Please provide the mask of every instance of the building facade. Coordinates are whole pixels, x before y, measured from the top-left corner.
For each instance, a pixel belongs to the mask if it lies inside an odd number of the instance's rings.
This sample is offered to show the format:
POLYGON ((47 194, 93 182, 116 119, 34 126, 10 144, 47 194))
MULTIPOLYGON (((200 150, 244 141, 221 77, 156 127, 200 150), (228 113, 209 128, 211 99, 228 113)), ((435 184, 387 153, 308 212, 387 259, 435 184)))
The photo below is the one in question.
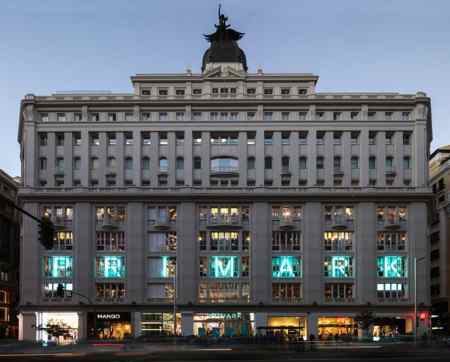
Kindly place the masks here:
MULTIPOLYGON (((431 132, 430 100, 423 91, 415 94, 381 93, 316 93, 317 76, 310 74, 273 74, 248 72, 245 55, 236 42, 244 35, 230 28, 222 14, 215 32, 204 37, 211 43, 203 58, 202 73, 189 71, 179 74, 139 74, 132 77, 133 93, 61 93, 48 96, 26 95, 21 104, 19 136, 21 147, 24 185, 19 194, 25 209, 37 215, 49 215, 58 228, 54 250, 46 251, 37 242, 37 224, 24 219, 22 249, 20 335, 22 339, 46 338, 44 331, 31 327, 54 323, 62 324, 77 338, 121 338, 126 335, 174 332, 185 335, 265 333, 290 326, 303 336, 357 335, 355 316, 369 309, 385 321, 373 326, 373 333, 413 333, 415 295, 421 311, 430 307, 428 258, 417 264, 417 280, 414 280, 414 258, 429 255, 427 210, 432 194, 428 186, 428 161, 431 132), (66 298, 55 297, 58 283, 65 285, 66 298)), ((429 327, 428 319, 420 322, 421 331, 429 327)))
POLYGON ((445 146, 434 151, 430 157, 430 185, 435 196, 433 202, 433 207, 431 215, 430 242, 430 291, 433 308, 433 329, 435 332, 448 333, 449 329, 450 292, 450 241, 449 237, 450 225, 450 215, 448 192, 449 194, 450 176, 450 146, 445 146))
POLYGON ((18 302, 19 291, 18 284, 19 277, 18 273, 19 269, 19 216, 16 210, 10 206, 10 202, 16 202, 18 186, 16 180, 0 169, 0 338, 17 338, 18 326, 17 327, 16 309, 18 302))

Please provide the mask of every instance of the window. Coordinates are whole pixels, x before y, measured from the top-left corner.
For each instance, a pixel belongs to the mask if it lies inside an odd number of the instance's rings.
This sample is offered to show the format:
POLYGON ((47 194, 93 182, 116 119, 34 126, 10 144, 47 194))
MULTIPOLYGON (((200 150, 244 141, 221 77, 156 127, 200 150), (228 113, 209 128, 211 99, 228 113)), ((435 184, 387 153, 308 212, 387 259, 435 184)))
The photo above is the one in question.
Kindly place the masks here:
POLYGON ((263 115, 263 119, 267 121, 271 121, 273 118, 273 112, 264 112, 263 115))
POLYGON ((341 157, 339 156, 334 156, 333 161, 334 169, 335 173, 336 171, 340 172, 341 170, 341 157))
POLYGON ((133 136, 132 132, 126 132, 124 133, 125 141, 125 145, 132 145, 133 143, 133 136))
POLYGON ((410 170, 411 168, 411 158, 409 156, 405 156, 403 159, 403 168, 406 170, 410 170))
POLYGON ((359 115, 359 112, 357 111, 351 111, 350 114, 350 118, 351 120, 355 120, 358 119, 359 115))
POLYGON ((333 132, 333 142, 336 146, 337 145, 341 144, 342 132, 338 131, 339 132, 333 132))
POLYGON ((409 120, 410 114, 410 112, 402 112, 402 120, 409 120))
POLYGON ((156 206, 154 207, 148 207, 148 218, 150 225, 161 224, 168 224, 166 223, 174 224, 176 221, 177 212, 175 206, 156 206))
POLYGON ((240 261, 238 256, 209 256, 208 259, 208 276, 211 278, 240 278, 240 261))
POLYGON ((66 114, 64 113, 57 113, 57 121, 60 122, 65 122, 66 120, 66 114))
POLYGON ((184 96, 185 94, 185 90, 183 89, 176 89, 175 92, 176 96, 184 96))
POLYGON ((55 234, 53 246, 53 250, 72 250, 73 246, 73 233, 70 231, 57 231, 55 234))
POLYGON ((368 120, 375 120, 376 118, 376 112, 371 111, 369 112, 368 113, 368 120))
POLYGON ((393 157, 391 156, 387 156, 385 160, 385 166, 386 170, 390 171, 391 170, 393 169, 393 157))
POLYGON ((374 156, 370 156, 369 159, 369 169, 371 170, 375 170, 376 168, 376 157, 374 156))
POLYGON ((44 282, 43 294, 45 298, 58 298, 59 296, 57 295, 58 285, 62 284, 64 291, 64 298, 71 298, 72 295, 73 285, 72 283, 62 283, 44 282))
POLYGON ((272 145, 273 143, 273 132, 271 132, 265 131, 264 134, 264 144, 267 145, 272 145))
POLYGON ((285 131, 281 133, 282 143, 283 145, 287 145, 290 144, 290 139, 291 133, 287 131, 285 131))
POLYGON ((39 165, 40 163, 40 170, 46 170, 47 168, 47 158, 45 157, 41 157, 40 160, 39 165))
POLYGON ((79 122, 82 121, 82 113, 78 112, 75 112, 74 115, 74 120, 75 122, 79 122))
POLYGON ((168 94, 168 90, 166 89, 158 89, 158 92, 159 96, 167 96, 168 94))
POLYGON ((306 131, 300 131, 299 134, 299 144, 301 145, 305 145, 307 144, 307 140, 308 132, 306 131))
POLYGON ((273 95, 273 88, 264 88, 264 95, 273 95))
POLYGON ((100 114, 98 113, 91 113, 91 120, 95 122, 101 121, 100 120, 100 114))
POLYGON ((272 251, 301 251, 302 241, 302 236, 300 231, 287 231, 281 230, 283 231, 272 231, 272 251))
POLYGON ((40 146, 46 146, 48 142, 47 134, 45 133, 39 133, 39 142, 40 146))
POLYGON ((159 132, 159 144, 162 145, 168 145, 168 137, 167 132, 159 132))
POLYGON ((353 206, 331 205, 326 205, 324 208, 325 223, 331 225, 349 225, 353 223, 353 206))
POLYGON ((118 231, 110 232, 96 231, 96 251, 125 251, 125 233, 122 231, 118 231))
POLYGON ((151 145, 151 136, 150 132, 142 132, 141 134, 142 140, 142 144, 145 145, 151 145))
MULTIPOLYGON (((325 302, 349 302, 353 301, 354 295, 354 287, 353 283, 325 283, 324 290, 324 294, 325 302)), ((351 328, 351 323, 348 328, 351 328)))
POLYGON ((169 232, 155 232, 149 233, 149 248, 150 252, 172 252, 176 251, 177 243, 177 234, 173 230, 169 232))
POLYGON ((202 168, 202 162, 201 157, 194 157, 194 169, 199 170, 202 168))
POLYGON ((121 206, 108 206, 104 207, 96 207, 96 223, 102 223, 106 225, 112 225, 123 224, 126 218, 126 211, 125 207, 121 206))
POLYGON ((106 300, 120 300, 124 298, 126 294, 126 292, 125 287, 123 283, 96 283, 96 297, 97 299, 106 300))
POLYGON ((107 133, 108 145, 115 145, 117 144, 116 133, 114 132, 109 132, 107 133))
POLYGON ((277 256, 272 258, 272 279, 286 279, 297 278, 302 277, 302 270, 301 261, 300 257, 294 256, 277 256))
POLYGON ((324 157, 320 156, 319 155, 316 159, 316 169, 323 169, 324 167, 324 157))
POLYGON ((377 256, 377 269, 378 277, 387 278, 398 278, 407 277, 407 265, 405 256, 377 256))
POLYGON ((410 145, 411 143, 411 132, 403 132, 403 145, 410 145))
POLYGON ((341 112, 333 112, 333 120, 341 120, 342 114, 341 112))
POLYGON ((249 157, 247 161, 247 166, 248 170, 254 170, 255 168, 255 158, 253 157, 249 157))
POLYGON ((81 161, 80 157, 74 157, 73 160, 73 170, 80 170, 81 168, 81 161))
POLYGON ((377 250, 382 251, 388 250, 397 251, 404 251, 406 247, 407 241, 407 232, 377 232, 377 250))
POLYGON ((255 95, 256 93, 256 88, 247 88, 247 95, 255 95))
POLYGON ((76 146, 80 146, 82 142, 81 135, 81 133, 79 132, 73 132, 72 136, 73 138, 73 144, 76 146))
POLYGON ((290 112, 281 112, 281 119, 284 121, 288 121, 290 116, 290 112))
POLYGON ((141 120, 146 121, 152 120, 151 119, 151 113, 149 112, 142 112, 141 115, 141 120))
POLYGON ((99 146, 100 144, 100 140, 98 132, 93 132, 90 134, 91 138, 91 146, 99 146))
POLYGON ((360 132, 358 131, 351 131, 351 143, 355 145, 358 144, 359 144, 359 140, 360 132))
POLYGON ((125 121, 129 121, 127 122, 133 121, 133 113, 131 112, 126 112, 125 115, 125 121))
POLYGON ((307 112, 302 111, 298 113, 299 117, 299 120, 303 121, 306 120, 307 114, 307 112))
POLYGON ((143 157, 142 160, 142 169, 145 170, 150 170, 150 158, 148 157, 143 157))
POLYGON ((62 133, 56 133, 56 146, 64 146, 64 134, 62 133))
POLYGON ((125 169, 128 170, 132 170, 133 168, 133 159, 130 157, 126 157, 125 160, 125 169))
POLYGON ((289 95, 290 93, 290 89, 288 88, 281 88, 281 95, 289 95))
POLYGON ((49 121, 49 117, 48 113, 41 113, 40 116, 42 122, 47 122, 49 121))
POLYGON ((109 122, 113 122, 117 121, 117 114, 115 113, 108 113, 108 120, 109 122))
POLYGON ((215 158, 211 160, 211 171, 214 172, 235 172, 239 171, 239 163, 238 159, 231 158, 227 158, 223 157, 225 158, 215 158))
POLYGON ((265 157, 265 169, 270 170, 272 169, 272 158, 270 157, 265 157))
POLYGON ((183 157, 177 157, 176 160, 176 169, 179 170, 183 170, 184 168, 184 161, 183 157))
POLYGON ((161 256, 157 257, 153 257, 149 258, 149 273, 151 278, 171 278, 175 277, 176 273, 176 257, 172 256, 161 256))
POLYGON ((161 159, 160 157, 159 164, 159 168, 160 172, 167 172, 168 170, 168 160, 166 158, 162 157, 161 159))
POLYGON ((387 112, 385 112, 385 116, 386 120, 392 120, 393 118, 393 112, 389 111, 387 112))
POLYGON ((301 88, 299 88, 298 91, 298 95, 306 95, 307 93, 307 89, 301 88))
POLYGON ((340 232, 334 231, 328 231, 323 233, 323 246, 324 250, 329 251, 353 251, 353 232, 341 231, 340 232))
POLYGON ((103 255, 101 256, 97 256, 95 260, 96 272, 96 278, 125 278, 125 256, 115 256, 103 255))
POLYGON ((390 131, 386 132, 385 133, 385 141, 386 145, 390 145, 394 142, 393 141, 394 132, 390 131))
POLYGON ((159 112, 159 121, 167 121, 168 119, 168 113, 166 112, 159 112))
POLYGON ((325 135, 325 131, 317 131, 316 136, 317 145, 318 144, 324 144, 325 135))
POLYGON ((302 299, 302 285, 299 283, 272 283, 272 301, 275 302, 290 303, 288 302, 297 303, 302 299))
POLYGON ((250 300, 250 289, 248 283, 228 282, 217 282, 211 283, 200 283, 198 291, 198 299, 200 303, 237 303, 235 302, 248 303, 250 300))
POLYGON ((239 233, 234 231, 232 232, 227 232, 215 231, 210 233, 210 250, 217 251, 239 251, 239 233))
POLYGON ((307 157, 303 156, 299 158, 299 168, 302 170, 307 169, 307 157))
POLYGON ((73 267, 72 256, 43 256, 43 271, 44 277, 49 278, 72 278, 73 267))
POLYGON ((107 167, 111 169, 116 168, 117 164, 116 162, 116 158, 112 156, 111 156, 107 158, 107 167))
POLYGON ((325 257, 324 264, 324 276, 331 278, 346 278, 353 277, 353 257, 349 256, 329 256, 325 257))
POLYGON ((352 156, 351 159, 351 168, 355 170, 358 169, 359 169, 359 157, 357 156, 352 156))
POLYGON ((92 157, 91 160, 91 170, 95 170, 98 169, 99 165, 99 159, 96 157, 92 157))
POLYGON ((396 300, 403 299, 407 298, 407 289, 408 287, 406 283, 377 283, 377 298, 387 300, 396 300))
POLYGON ((202 93, 202 89, 200 88, 194 88, 192 91, 193 95, 201 95, 202 93))
POLYGON ((376 144, 377 132, 375 131, 369 131, 369 145, 374 145, 376 144))

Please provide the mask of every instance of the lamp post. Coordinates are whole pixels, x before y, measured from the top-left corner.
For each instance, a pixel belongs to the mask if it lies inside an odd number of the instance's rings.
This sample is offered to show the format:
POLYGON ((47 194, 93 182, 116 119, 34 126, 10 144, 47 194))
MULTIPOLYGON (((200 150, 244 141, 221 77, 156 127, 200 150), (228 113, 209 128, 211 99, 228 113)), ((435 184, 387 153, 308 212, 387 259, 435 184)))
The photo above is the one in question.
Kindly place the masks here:
POLYGON ((417 320, 417 262, 425 260, 425 257, 419 257, 421 258, 414 257, 414 341, 417 342, 417 327, 418 329, 417 320))

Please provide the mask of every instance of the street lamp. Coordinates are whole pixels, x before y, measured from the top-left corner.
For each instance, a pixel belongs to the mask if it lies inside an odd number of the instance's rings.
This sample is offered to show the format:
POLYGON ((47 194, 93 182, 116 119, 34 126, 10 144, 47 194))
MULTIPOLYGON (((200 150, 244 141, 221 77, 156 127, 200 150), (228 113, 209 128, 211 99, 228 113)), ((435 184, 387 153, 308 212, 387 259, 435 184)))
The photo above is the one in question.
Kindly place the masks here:
POLYGON ((425 260, 425 257, 419 257, 421 258, 414 257, 414 341, 417 342, 417 326, 418 328, 417 321, 417 263, 421 261, 425 260))

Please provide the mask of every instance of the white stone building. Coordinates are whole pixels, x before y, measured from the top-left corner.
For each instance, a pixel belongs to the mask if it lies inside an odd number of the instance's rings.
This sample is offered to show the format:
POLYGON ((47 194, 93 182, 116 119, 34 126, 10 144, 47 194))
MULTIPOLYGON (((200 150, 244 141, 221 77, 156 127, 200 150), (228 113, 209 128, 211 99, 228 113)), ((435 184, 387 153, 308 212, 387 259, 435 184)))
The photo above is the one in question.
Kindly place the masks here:
MULTIPOLYGON (((414 314, 414 258, 427 257, 417 264, 417 302, 421 311, 430 306, 429 287, 428 204, 433 196, 428 186, 428 155, 432 137, 430 100, 425 93, 320 93, 315 90, 318 77, 311 74, 248 72, 245 55, 236 43, 243 35, 225 26, 226 18, 221 17, 215 33, 206 37, 212 44, 205 54, 201 73, 159 74, 139 74, 132 77, 133 93, 62 93, 45 96, 29 94, 21 101, 19 135, 21 150, 23 186, 18 195, 25 208, 36 215, 49 214, 59 229, 54 250, 44 250, 38 242, 38 226, 30 219, 22 220, 20 338, 32 340, 46 338, 45 331, 32 328, 59 321, 76 338, 114 338, 173 330, 174 286, 176 291, 177 332, 184 335, 262 333, 292 325, 304 337, 313 334, 322 338, 337 334, 357 334, 354 316, 370 308, 381 319, 373 328, 373 333, 412 333, 414 314), (54 297, 59 282, 66 287, 66 298, 54 297)), ((420 322, 422 328, 428 328, 427 320, 420 322)))

